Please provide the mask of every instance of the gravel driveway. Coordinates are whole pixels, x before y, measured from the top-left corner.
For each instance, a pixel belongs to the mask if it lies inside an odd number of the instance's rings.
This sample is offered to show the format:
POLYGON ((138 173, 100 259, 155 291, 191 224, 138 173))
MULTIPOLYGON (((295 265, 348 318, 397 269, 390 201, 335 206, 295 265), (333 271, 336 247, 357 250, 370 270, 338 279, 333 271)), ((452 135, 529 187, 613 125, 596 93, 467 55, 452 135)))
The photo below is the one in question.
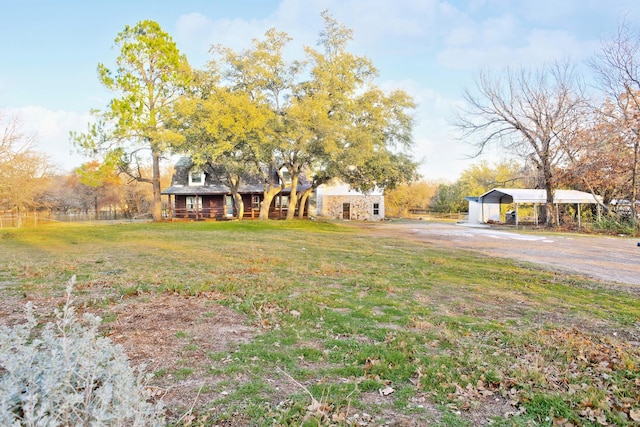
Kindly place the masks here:
POLYGON ((473 226, 466 224, 452 224, 416 221, 414 222, 393 222, 379 223, 374 226, 380 234, 402 235, 439 246, 475 251, 492 256, 505 257, 545 265, 557 271, 563 271, 585 276, 603 281, 629 285, 634 293, 640 293, 640 249, 637 245, 640 239, 634 238, 536 232, 524 232, 499 229, 493 226, 473 226))

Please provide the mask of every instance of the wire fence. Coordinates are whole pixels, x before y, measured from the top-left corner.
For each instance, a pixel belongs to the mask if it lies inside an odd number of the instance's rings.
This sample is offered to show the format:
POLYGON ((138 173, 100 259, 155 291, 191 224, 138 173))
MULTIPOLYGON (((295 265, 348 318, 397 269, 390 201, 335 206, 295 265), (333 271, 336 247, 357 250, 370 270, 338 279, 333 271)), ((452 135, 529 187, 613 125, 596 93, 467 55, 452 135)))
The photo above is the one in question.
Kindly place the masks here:
POLYGON ((96 214, 95 212, 41 212, 36 211, 31 212, 0 211, 0 229, 9 228, 35 227, 54 222, 79 222, 102 221, 136 220, 147 219, 148 215, 142 215, 138 217, 131 217, 120 212, 112 211, 101 211, 96 214))
MULTIPOLYGON (((133 217, 117 211, 100 211, 96 214, 95 212, 74 212, 36 211, 28 212, 0 211, 0 229, 30 227, 36 227, 51 223, 62 222, 66 222, 133 221, 148 220, 152 219, 151 214, 142 214, 133 217)), ((466 212, 458 213, 440 213, 424 211, 420 212, 410 212, 408 216, 409 219, 441 221, 450 221, 455 222, 468 220, 468 215, 466 212)))
POLYGON ((412 219, 440 221, 468 221, 468 212, 455 212, 447 213, 433 212, 426 210, 414 210, 409 210, 409 218, 412 219))

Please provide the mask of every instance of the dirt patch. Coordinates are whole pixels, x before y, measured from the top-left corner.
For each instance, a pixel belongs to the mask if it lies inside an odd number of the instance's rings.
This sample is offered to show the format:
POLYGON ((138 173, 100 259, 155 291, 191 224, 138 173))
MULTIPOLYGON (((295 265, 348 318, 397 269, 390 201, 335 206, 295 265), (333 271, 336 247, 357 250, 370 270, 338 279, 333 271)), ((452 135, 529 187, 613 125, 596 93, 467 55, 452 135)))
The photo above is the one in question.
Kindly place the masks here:
POLYGON ((235 346, 248 342, 258 333, 257 329, 247 325, 247 318, 211 300, 201 297, 189 297, 173 294, 151 294, 129 299, 104 311, 97 313, 105 318, 115 317, 115 320, 104 324, 107 334, 114 342, 123 346, 132 364, 136 366, 145 365, 147 371, 154 372, 155 377, 150 384, 161 389, 165 404, 169 406, 178 406, 189 405, 213 392, 215 385, 222 379, 207 372, 213 363, 209 355, 222 351, 232 351, 235 346))
MULTIPOLYGON (((144 294, 122 300, 115 304, 100 308, 96 306, 84 307, 87 297, 81 297, 74 302, 78 317, 82 317, 83 312, 90 312, 103 318, 102 332, 115 343, 123 347, 132 365, 137 367, 144 366, 145 372, 154 373, 149 385, 155 389, 171 412, 167 414, 173 418, 180 417, 191 405, 202 406, 221 395, 217 385, 226 378, 211 374, 210 370, 216 363, 224 364, 225 360, 215 362, 210 356, 219 352, 232 352, 238 345, 249 342, 260 330, 249 325, 246 317, 220 304, 204 295, 197 297, 187 297, 176 294, 144 294)), ((33 303, 36 316, 46 321, 53 320, 53 309, 63 305, 66 299, 62 296, 51 298, 26 298, 22 295, 5 293, 6 297, 0 305, 0 325, 12 326, 26 321, 24 306, 29 302, 33 303)))

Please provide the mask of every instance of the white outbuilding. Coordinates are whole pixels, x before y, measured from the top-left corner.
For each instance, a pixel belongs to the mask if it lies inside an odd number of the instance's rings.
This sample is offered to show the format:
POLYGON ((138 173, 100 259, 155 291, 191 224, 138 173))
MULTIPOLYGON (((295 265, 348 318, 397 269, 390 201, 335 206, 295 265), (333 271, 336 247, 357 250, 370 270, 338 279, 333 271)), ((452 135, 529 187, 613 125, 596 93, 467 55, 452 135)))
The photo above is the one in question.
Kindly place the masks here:
MULTIPOLYGON (((519 204, 533 205, 534 211, 533 223, 538 224, 538 206, 546 204, 546 190, 541 189, 495 188, 478 197, 468 197, 465 199, 469 201, 469 223, 478 223, 501 222, 501 205, 508 204, 514 204, 514 210, 513 215, 515 224, 518 225, 518 214, 519 204)), ((601 197, 588 193, 575 190, 563 190, 559 189, 554 191, 554 198, 553 202, 556 206, 560 204, 573 204, 577 205, 578 216, 578 223, 580 226, 580 206, 584 204, 597 204, 599 213, 599 207, 602 203, 601 197)))

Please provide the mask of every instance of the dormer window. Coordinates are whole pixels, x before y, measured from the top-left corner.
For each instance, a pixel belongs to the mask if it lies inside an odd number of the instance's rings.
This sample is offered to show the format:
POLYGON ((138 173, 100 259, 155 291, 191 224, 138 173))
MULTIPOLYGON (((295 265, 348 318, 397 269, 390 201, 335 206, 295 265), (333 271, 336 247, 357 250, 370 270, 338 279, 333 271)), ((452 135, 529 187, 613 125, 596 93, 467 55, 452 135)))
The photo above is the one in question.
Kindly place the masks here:
POLYGON ((282 173, 282 177, 285 185, 290 185, 291 183, 291 175, 288 170, 283 170, 282 173))
POLYGON ((204 172, 200 171, 193 171, 189 173, 189 186, 203 186, 205 182, 205 176, 204 172))

